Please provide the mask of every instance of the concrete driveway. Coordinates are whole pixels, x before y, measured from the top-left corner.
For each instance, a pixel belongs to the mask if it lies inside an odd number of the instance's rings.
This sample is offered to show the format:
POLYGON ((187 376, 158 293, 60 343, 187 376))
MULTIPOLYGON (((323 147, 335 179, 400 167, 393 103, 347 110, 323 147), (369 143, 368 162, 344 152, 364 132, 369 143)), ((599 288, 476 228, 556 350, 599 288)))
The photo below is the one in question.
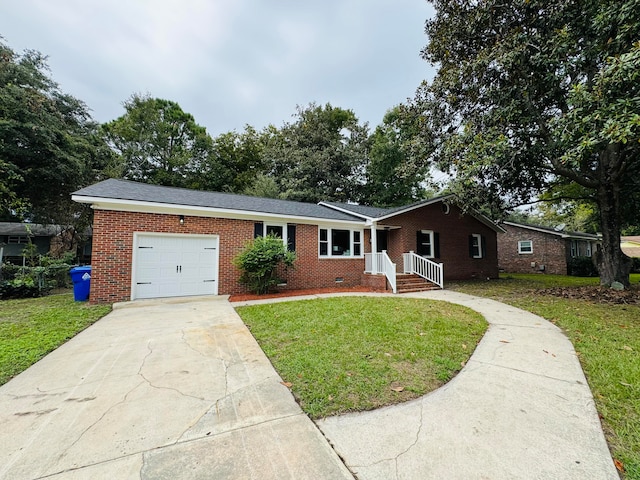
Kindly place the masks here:
POLYGON ((100 478, 123 479, 284 479, 348 479, 353 478, 312 422, 305 416, 229 303, 221 296, 178 301, 149 301, 124 304, 23 373, 0 388, 0 479, 95 479, 100 478))

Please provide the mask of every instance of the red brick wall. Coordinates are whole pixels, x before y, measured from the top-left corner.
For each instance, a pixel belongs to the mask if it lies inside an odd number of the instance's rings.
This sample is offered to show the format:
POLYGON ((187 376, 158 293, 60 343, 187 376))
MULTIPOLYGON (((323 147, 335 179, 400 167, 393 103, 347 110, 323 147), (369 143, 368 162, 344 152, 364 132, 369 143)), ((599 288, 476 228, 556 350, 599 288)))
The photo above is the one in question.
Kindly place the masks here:
MULTIPOLYGON (((220 239, 218 294, 245 293, 246 289, 239 281, 240 273, 231 262, 254 233, 254 221, 186 216, 184 224, 180 225, 178 216, 174 215, 96 210, 94 215, 91 302, 96 303, 127 301, 131 296, 133 232, 218 235, 220 239)), ((389 255, 402 271, 402 253, 416 249, 416 231, 426 229, 440 233, 440 261, 444 263, 445 279, 497 277, 496 232, 452 206, 449 215, 444 215, 440 203, 419 209, 391 219, 388 224, 403 228, 390 230, 389 241, 389 255), (478 233, 486 237, 487 243, 484 259, 471 259, 468 252, 468 238, 471 233, 478 233)), ((286 289, 318 288, 337 286, 355 286, 363 284, 364 259, 334 258, 318 258, 318 225, 298 224, 296 228, 296 251, 298 258, 294 269, 289 269, 284 276, 287 281, 286 289)), ((371 252, 370 229, 363 229, 362 252, 371 252)))
POLYGON ((544 273, 567 275, 568 241, 558 236, 509 225, 502 225, 508 233, 498 234, 499 267, 502 271, 513 273, 535 273, 541 271, 540 267, 544 266, 544 273), (531 240, 533 244, 533 254, 518 254, 518 242, 523 240, 531 240), (535 266, 530 265, 534 262, 535 266))
POLYGON ((296 249, 297 259, 294 270, 289 270, 287 277, 287 289, 320 288, 340 286, 354 286, 361 285, 361 279, 364 269, 364 258, 353 259, 345 258, 319 258, 318 251, 318 225, 298 224, 296 228, 296 249), (340 283, 336 279, 343 279, 340 283))
POLYGON ((185 224, 179 225, 179 216, 158 214, 96 210, 94 214, 94 227, 92 265, 91 301, 97 303, 125 301, 130 299, 133 236, 133 232, 151 232, 181 234, 207 234, 220 236, 219 269, 219 281, 218 288, 220 294, 239 293, 244 291, 237 281, 240 273, 231 263, 248 239, 253 237, 253 221, 185 216, 185 224))
MULTIPOLYGON (((239 281, 240 273, 232 263, 233 258, 241 251, 247 241, 254 237, 254 221, 185 216, 184 225, 180 225, 178 215, 172 215, 96 210, 94 216, 91 303, 108 303, 130 300, 133 236, 133 232, 152 232, 178 234, 203 234, 218 235, 220 239, 218 294, 245 293, 246 289, 239 281)), ((287 289, 313 288, 360 285, 364 266, 364 259, 318 259, 318 226, 298 224, 296 228, 296 248, 298 259, 294 269, 289 269, 286 275, 287 289), (342 282, 336 284, 336 278, 342 278, 342 282)), ((369 243, 366 234, 363 248, 369 243)))
POLYGON ((390 226, 399 226, 403 228, 389 230, 389 256, 398 266, 401 271, 403 263, 402 253, 416 250, 416 231, 421 230, 430 230, 439 233, 440 258, 431 259, 444 265, 444 274, 445 280, 480 278, 497 278, 498 274, 497 245, 496 232, 471 216, 463 214, 460 209, 452 205, 447 215, 443 210, 441 202, 420 208, 390 219, 384 223, 390 226), (484 258, 478 259, 471 258, 469 254, 469 238, 470 234, 480 234, 486 238, 486 250, 484 254, 484 258))

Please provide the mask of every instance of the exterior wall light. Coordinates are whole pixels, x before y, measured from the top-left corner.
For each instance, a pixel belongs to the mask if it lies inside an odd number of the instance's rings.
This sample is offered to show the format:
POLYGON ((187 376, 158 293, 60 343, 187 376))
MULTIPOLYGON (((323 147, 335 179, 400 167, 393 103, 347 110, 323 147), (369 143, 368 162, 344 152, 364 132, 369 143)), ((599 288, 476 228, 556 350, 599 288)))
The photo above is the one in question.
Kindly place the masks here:
POLYGON ((179 217, 179 221, 180 225, 184 225, 184 221, 185 221, 184 215, 180 215, 179 217))

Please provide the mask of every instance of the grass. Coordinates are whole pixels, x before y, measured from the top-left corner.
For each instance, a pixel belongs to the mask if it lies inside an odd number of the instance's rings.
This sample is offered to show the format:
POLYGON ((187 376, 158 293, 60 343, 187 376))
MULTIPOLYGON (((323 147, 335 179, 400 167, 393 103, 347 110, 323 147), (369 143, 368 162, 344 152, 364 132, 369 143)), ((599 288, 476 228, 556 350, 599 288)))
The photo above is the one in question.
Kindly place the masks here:
POLYGON ((464 307, 439 302, 414 299, 363 297, 336 297, 332 298, 240 307, 238 312, 306 413, 315 419, 344 412, 368 410, 418 397, 441 386, 453 377, 467 361, 488 326, 482 316, 464 307))
POLYGON ((110 311, 111 306, 91 306, 84 303, 74 302, 72 293, 62 295, 54 295, 33 299, 7 300, 0 301, 0 385, 5 383, 80 332, 110 311))
MULTIPOLYGON (((625 479, 640 480, 640 305, 607 305, 592 303, 585 300, 557 298, 536 293, 539 289, 561 286, 598 285, 598 279, 545 275, 524 275, 510 274, 497 281, 448 284, 447 288, 475 295, 490 297, 540 315, 561 327, 573 343, 595 399, 596 404, 613 457, 625 470, 625 479)), ((632 286, 640 282, 640 275, 636 274, 631 277, 632 286)))

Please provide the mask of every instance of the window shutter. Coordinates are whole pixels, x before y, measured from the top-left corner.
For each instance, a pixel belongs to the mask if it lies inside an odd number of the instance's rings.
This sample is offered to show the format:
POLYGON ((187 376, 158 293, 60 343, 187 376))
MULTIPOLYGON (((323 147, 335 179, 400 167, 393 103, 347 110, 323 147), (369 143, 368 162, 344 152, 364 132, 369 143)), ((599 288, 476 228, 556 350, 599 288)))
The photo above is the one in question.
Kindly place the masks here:
POLYGON ((486 238, 485 236, 481 236, 481 258, 485 258, 486 256, 486 238))
POLYGON ((295 252, 296 246, 296 225, 288 224, 287 227, 287 246, 289 251, 295 252))
POLYGON ((263 236, 263 223, 261 222, 257 222, 255 223, 254 224, 254 238, 260 237, 263 236))
POLYGON ((436 258, 440 258, 440 249, 439 234, 438 232, 434 232, 434 257, 436 258))
POLYGON ((417 255, 423 255, 424 251, 422 243, 422 232, 418 230, 416 233, 416 251, 417 255))
POLYGON ((474 256, 473 239, 473 235, 469 235, 468 239, 469 255, 472 259, 474 256))

